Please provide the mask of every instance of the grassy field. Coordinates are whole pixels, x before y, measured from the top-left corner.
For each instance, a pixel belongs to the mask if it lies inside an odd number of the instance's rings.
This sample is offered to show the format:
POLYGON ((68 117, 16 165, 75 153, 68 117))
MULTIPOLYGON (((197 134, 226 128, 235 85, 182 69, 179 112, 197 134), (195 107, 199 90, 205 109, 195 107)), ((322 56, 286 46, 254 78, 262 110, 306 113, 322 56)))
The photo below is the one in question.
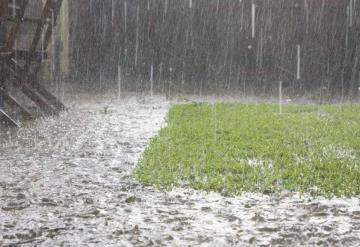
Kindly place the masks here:
POLYGON ((185 105, 174 105, 167 116, 167 127, 163 128, 156 137, 152 139, 135 172, 135 176, 145 183, 167 188, 175 186, 185 186, 208 191, 216 191, 229 195, 240 194, 245 191, 253 192, 274 193, 284 190, 296 191, 301 193, 308 192, 315 195, 335 196, 351 196, 360 194, 360 105, 344 105, 340 106, 330 105, 288 105, 283 107, 283 114, 279 114, 279 106, 267 104, 258 104, 221 103, 215 104, 196 103, 185 105))

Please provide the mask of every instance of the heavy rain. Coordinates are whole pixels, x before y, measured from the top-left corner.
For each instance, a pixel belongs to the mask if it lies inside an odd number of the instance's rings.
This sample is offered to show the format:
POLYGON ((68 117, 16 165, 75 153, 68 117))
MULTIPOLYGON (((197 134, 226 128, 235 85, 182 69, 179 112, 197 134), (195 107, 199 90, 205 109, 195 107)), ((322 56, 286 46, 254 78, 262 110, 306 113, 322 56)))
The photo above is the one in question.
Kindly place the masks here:
POLYGON ((315 246, 360 246, 360 2, 356 0, 33 0, 0 0, 0 246, 315 246))

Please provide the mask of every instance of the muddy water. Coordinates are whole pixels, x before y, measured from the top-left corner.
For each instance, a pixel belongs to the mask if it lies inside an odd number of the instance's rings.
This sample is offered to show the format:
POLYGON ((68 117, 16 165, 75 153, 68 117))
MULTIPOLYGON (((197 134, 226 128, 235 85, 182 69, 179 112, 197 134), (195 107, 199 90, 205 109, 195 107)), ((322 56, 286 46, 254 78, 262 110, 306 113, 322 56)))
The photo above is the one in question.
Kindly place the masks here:
POLYGON ((145 99, 136 96, 128 97, 120 102, 107 97, 96 97, 91 96, 73 101, 67 101, 70 109, 58 118, 35 122, 33 128, 24 128, 19 131, 18 136, 0 144, 0 246, 193 246, 302 245, 325 245, 355 246, 360 244, 360 198, 344 199, 330 199, 303 197, 288 193, 276 196, 249 194, 233 198, 227 198, 215 193, 206 193, 180 188, 167 192, 144 186, 132 179, 131 172, 149 140, 164 123, 164 118, 169 106, 163 98, 145 99))

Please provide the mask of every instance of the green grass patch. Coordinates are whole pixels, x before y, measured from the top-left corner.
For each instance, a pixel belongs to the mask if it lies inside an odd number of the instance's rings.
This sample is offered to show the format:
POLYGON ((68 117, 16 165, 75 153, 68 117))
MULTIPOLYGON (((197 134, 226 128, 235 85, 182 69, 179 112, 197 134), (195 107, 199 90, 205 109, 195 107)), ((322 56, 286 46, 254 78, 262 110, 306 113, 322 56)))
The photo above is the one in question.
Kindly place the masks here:
POLYGON ((136 169, 135 176, 145 183, 167 188, 186 185, 196 189, 221 192, 230 195, 240 194, 245 191, 252 192, 275 193, 285 189, 302 193, 309 192, 317 195, 334 196, 351 196, 360 194, 360 105, 288 105, 283 107, 283 114, 279 114, 278 106, 267 104, 220 103, 216 104, 199 104, 176 105, 171 108, 167 117, 167 127, 163 128, 151 141, 136 169))

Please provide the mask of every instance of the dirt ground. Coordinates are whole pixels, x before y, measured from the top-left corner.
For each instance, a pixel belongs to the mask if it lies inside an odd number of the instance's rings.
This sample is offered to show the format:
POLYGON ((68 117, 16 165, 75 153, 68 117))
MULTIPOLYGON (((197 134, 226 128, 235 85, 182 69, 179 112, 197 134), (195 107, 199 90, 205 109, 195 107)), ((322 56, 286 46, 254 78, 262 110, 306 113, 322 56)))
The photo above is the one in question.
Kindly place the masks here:
POLYGON ((0 246, 196 246, 306 245, 339 246, 360 246, 360 198, 341 198, 325 199, 285 192, 281 195, 244 194, 238 197, 224 197, 216 193, 207 193, 184 188, 177 188, 171 191, 158 190, 150 186, 145 186, 133 179, 131 174, 149 140, 164 124, 164 119, 170 104, 163 97, 155 96, 153 98, 130 95, 119 101, 108 95, 83 95, 77 98, 68 97, 66 104, 70 108, 59 117, 36 121, 31 128, 22 128, 16 134, 0 144, 0 246))

